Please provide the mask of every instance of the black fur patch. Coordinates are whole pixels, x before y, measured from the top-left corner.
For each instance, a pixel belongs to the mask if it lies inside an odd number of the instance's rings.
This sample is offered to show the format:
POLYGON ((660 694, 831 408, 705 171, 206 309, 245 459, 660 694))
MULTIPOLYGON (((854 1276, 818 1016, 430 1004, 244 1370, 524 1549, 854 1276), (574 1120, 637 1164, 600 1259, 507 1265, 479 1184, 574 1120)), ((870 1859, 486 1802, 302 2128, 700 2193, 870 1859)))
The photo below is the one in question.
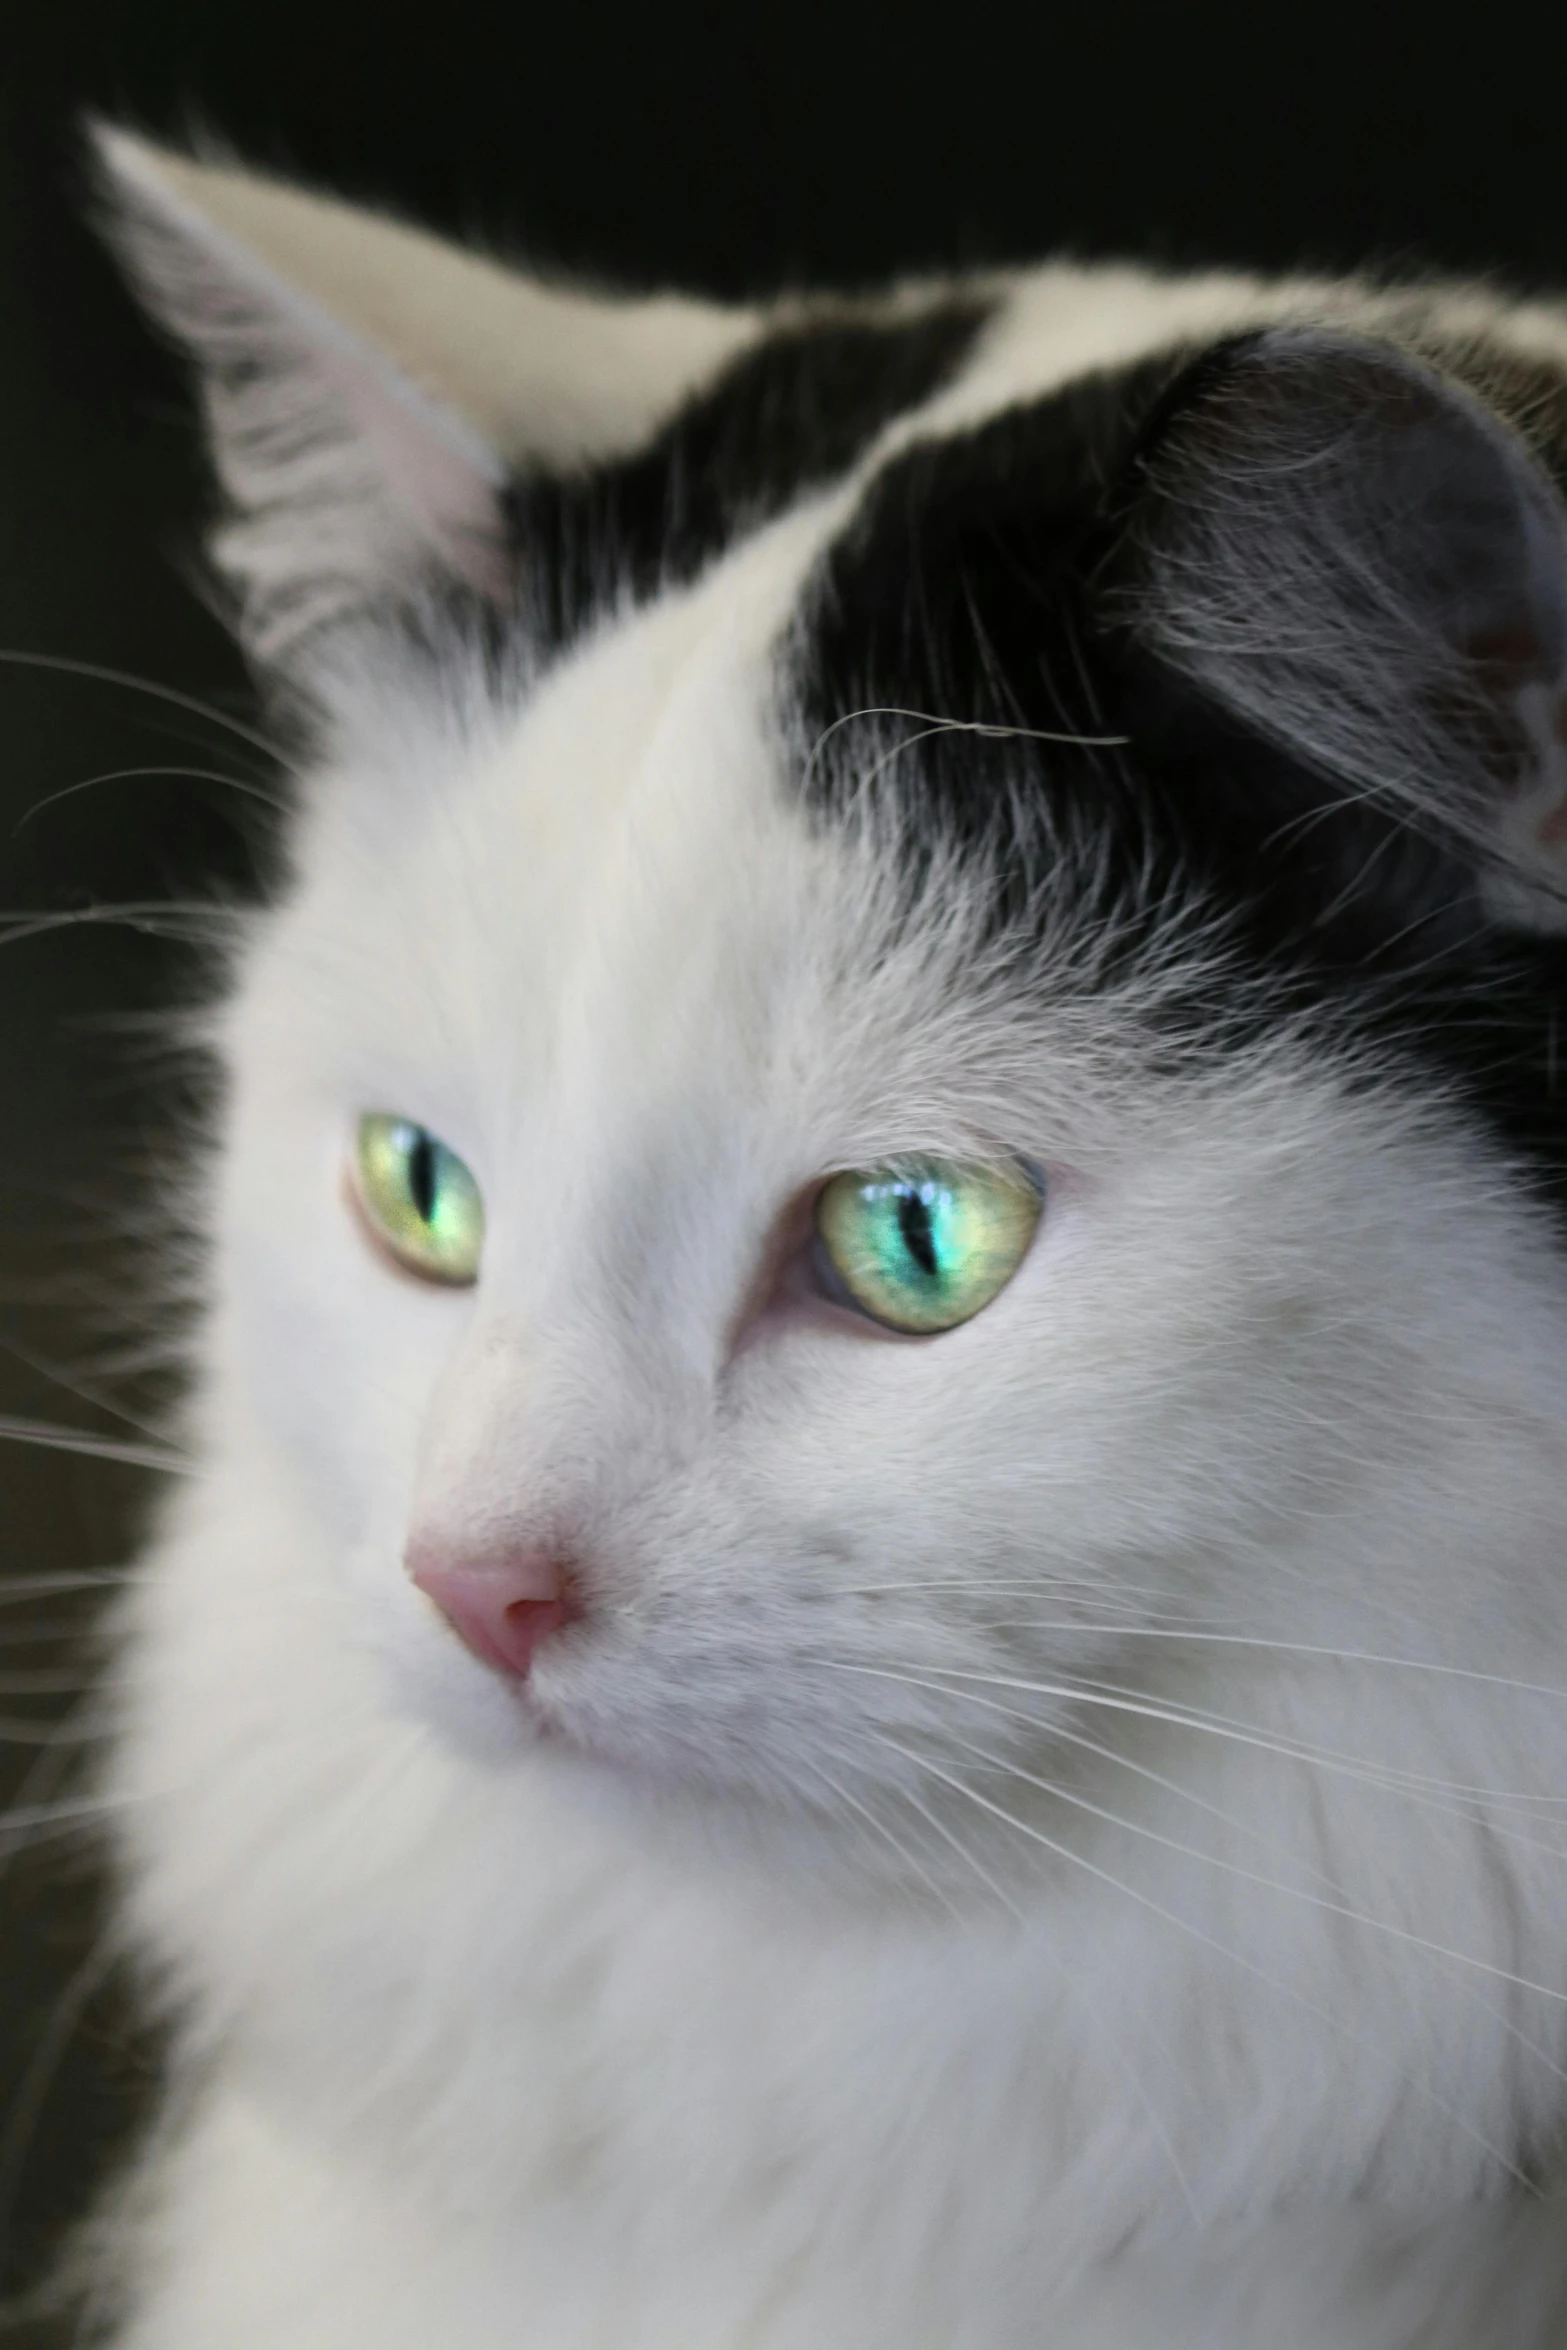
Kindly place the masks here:
POLYGON ((544 652, 566 643, 601 610, 691 578, 740 534, 785 509, 798 495, 845 472, 884 425, 937 390, 967 355, 992 306, 976 298, 954 298, 894 322, 826 316, 781 330, 736 359, 710 388, 695 396, 641 454, 571 477, 529 477, 512 484, 506 503, 521 575, 526 623, 544 652))
POLYGON ((1502 933, 1484 912, 1471 854, 1334 785, 1216 706, 1139 646, 1125 620, 1141 469, 1168 424, 1226 362, 1223 351, 1177 354, 1077 383, 962 435, 913 445, 877 477, 853 523, 820 563, 792 649, 788 695, 798 717, 802 788, 813 810, 831 821, 868 788, 893 799, 916 872, 938 837, 990 866, 999 926, 1025 925, 1036 879, 1063 859, 1086 893, 1081 915, 1110 941, 1106 973, 1140 957, 1170 924, 1199 910, 1225 940, 1232 977, 1175 1013, 1183 1047, 1256 1033, 1258 1025, 1308 1009, 1458 1083, 1567 1203, 1567 1073, 1555 1074, 1558 1025, 1567 1040, 1567 944, 1502 933), (939 718, 1118 743, 931 732, 939 718))

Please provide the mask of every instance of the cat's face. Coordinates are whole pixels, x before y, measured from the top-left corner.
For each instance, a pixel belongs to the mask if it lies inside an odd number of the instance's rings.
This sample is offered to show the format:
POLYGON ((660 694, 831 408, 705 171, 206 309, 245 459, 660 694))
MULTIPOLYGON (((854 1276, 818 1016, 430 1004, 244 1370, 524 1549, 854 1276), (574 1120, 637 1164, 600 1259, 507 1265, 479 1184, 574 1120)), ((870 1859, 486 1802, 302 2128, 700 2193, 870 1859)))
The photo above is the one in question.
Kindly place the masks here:
MULTIPOLYGON (((738 498, 715 545, 638 578, 635 455, 609 515, 633 549, 606 593, 590 495, 527 471, 511 497, 515 528, 551 537, 511 611, 499 512, 451 436, 406 464, 383 384, 358 398, 403 527, 464 569, 464 597, 492 599, 362 618, 322 652, 313 602, 364 602, 359 543, 293 602, 286 563, 311 530, 293 493, 251 517, 250 580, 271 637, 316 631, 305 659, 333 715, 302 820, 295 888, 259 932, 224 1048, 235 1079, 220 1188, 218 1348, 230 1393, 300 1485, 351 1643, 373 1651, 393 1708, 478 1753, 820 1823, 862 1858, 949 1873, 948 1814, 1027 1804, 1150 1705, 1172 1703, 1205 1640, 1385 1647, 1425 1606, 1452 1641, 1513 1653, 1478 1525, 1535 1546, 1558 1277, 1545 1227, 1464 1094, 1464 1053, 1422 1061, 1415 1042, 1470 988, 1521 990, 1510 1048, 1525 1059, 1542 1016, 1538 914, 1511 962, 1459 847, 1404 817, 1404 777, 1368 816, 1360 777, 1332 786, 1296 755, 1313 658, 1343 659, 1380 758, 1369 682, 1325 628, 1290 670, 1287 632, 1271 627, 1240 665, 1245 691, 1215 676, 1236 631, 1182 669, 1144 615, 1163 559, 1182 596, 1199 557, 1250 611, 1289 572, 1269 533, 1295 528, 1264 496, 1258 549, 1185 528, 1210 488, 1208 434, 1255 425, 1194 387, 1197 421, 1161 474, 1137 439, 1176 362, 1077 405, 1057 394, 899 453, 897 403, 961 366, 967 321, 816 486, 738 498), (845 1279, 826 1188, 1011 1185, 1007 1255, 975 1311, 902 1327, 845 1279), (440 1145, 477 1189, 456 1281, 409 1268, 379 1234, 355 1158, 368 1115, 440 1145), (535 1645, 484 1641, 460 1598, 477 1577, 559 1605, 535 1645), (1142 522, 1108 536, 1105 439, 1150 479, 1142 522), (1284 715, 1249 732, 1248 692, 1273 693, 1284 715)), ((1463 394, 1442 412, 1431 378, 1387 361, 1398 402, 1467 463, 1527 585, 1545 501, 1463 394)), ((1283 344, 1304 414, 1332 425, 1362 347, 1283 344)), ((1545 622, 1497 693, 1536 692, 1557 649, 1545 622)), ((1550 829, 1555 770, 1532 768, 1508 799, 1550 829)), ((1526 1125, 1523 1075, 1500 1085, 1497 1119, 1526 1125)))
MULTIPOLYGON (((846 1799, 907 1825, 989 1755, 1036 1769, 1078 1673, 1140 1691, 1150 1628, 1190 1619, 1297 1638, 1386 1637, 1364 1604, 1365 1555, 1452 1442, 1449 1355, 1488 1351, 1461 1170, 1399 1105, 1355 1103, 1346 1079, 1275 1036, 1188 1070, 1146 1034, 1155 973, 1089 977, 1067 872, 1058 923, 1020 963, 986 955, 983 893, 957 869, 910 902, 895 839, 807 821, 770 657, 797 552, 784 534, 689 595, 604 633, 515 707, 439 733, 416 715, 367 733, 360 768, 325 778, 307 838, 305 885, 264 944, 229 1039, 239 1087, 224 1190, 232 1352, 269 1432, 305 1475, 361 1641, 380 1651, 399 1705, 491 1756, 549 1743, 669 1792, 743 1794, 865 1837, 846 1799), (826 1177, 906 1159, 1039 1169, 1045 1204, 1022 1262, 983 1311, 936 1336, 893 1332, 824 1288, 810 1209, 826 1177), (392 1262, 352 1203, 356 1121, 387 1107, 439 1135, 473 1173, 485 1214, 478 1278, 466 1288, 423 1279, 392 1262), (581 1611, 516 1674, 480 1660, 408 1573, 420 1545, 484 1561, 535 1546, 562 1563, 581 1611)), ((1171 947, 1167 989, 1204 946, 1171 947)))

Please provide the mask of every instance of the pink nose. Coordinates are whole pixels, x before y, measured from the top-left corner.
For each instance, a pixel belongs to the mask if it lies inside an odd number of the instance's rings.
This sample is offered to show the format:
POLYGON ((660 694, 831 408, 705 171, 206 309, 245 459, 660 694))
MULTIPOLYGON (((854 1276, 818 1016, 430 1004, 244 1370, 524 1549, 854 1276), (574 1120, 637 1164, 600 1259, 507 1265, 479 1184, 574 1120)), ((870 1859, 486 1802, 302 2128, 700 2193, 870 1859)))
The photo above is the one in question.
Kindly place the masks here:
POLYGON ((517 1678, 527 1676, 539 1645, 583 1613, 564 1566, 545 1550, 528 1548, 467 1553, 456 1547, 415 1540, 409 1547, 407 1562, 414 1584, 427 1594, 471 1652, 485 1663, 517 1678))

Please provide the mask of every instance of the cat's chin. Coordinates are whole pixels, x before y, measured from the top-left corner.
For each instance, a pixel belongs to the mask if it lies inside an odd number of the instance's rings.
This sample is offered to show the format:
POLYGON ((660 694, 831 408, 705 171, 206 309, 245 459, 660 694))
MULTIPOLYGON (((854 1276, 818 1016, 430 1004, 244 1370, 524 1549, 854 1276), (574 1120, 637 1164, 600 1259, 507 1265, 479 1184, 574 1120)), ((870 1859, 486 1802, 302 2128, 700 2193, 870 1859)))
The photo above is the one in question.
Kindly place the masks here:
MULTIPOLYGON (((930 1872, 915 1873, 893 1847, 850 1836, 828 1812, 792 1799, 783 1784, 713 1773, 680 1756, 621 1752, 563 1728, 541 1725, 534 1729, 522 1769, 547 1783, 566 1816, 585 1828, 602 1827, 616 1843, 628 1837, 640 1858, 655 1858, 691 1884, 716 1884, 744 1894, 848 1921, 875 1918, 950 1926, 958 1904, 930 1872)), ((960 1892, 975 1907, 971 1884, 960 1892)))
POLYGON ((543 1783, 583 1823, 596 1820, 618 1834, 630 1826, 640 1851, 661 1843, 677 1865, 746 1869, 773 1888, 856 1907, 928 1910, 933 1904, 931 1880, 902 1866, 896 1848, 844 1835, 842 1819, 791 1792, 791 1774, 754 1749, 659 1735, 637 1707, 613 1708, 600 1690, 586 1697, 565 1661, 524 1681, 482 1665, 452 1645, 388 1658, 395 1703, 453 1756, 489 1772, 524 1772, 536 1786, 543 1783))
POLYGON ((406 1637, 406 1626, 384 1626, 373 1643, 386 1697, 394 1714, 420 1724, 439 1745, 467 1762, 503 1768, 541 1743, 541 1727, 518 1682, 479 1662, 450 1637, 431 1638, 422 1623, 413 1639, 406 1637))
POLYGON ((715 1757, 628 1727, 637 1710, 581 1700, 569 1669, 556 1666, 523 1679, 476 1659, 453 1640, 424 1638, 412 1645, 400 1641, 383 1648, 382 1659, 396 1711, 417 1718, 437 1742, 469 1762, 503 1768, 534 1756, 558 1773, 625 1790, 629 1800, 665 1806, 727 1800, 757 1804, 766 1799, 761 1785, 715 1766, 715 1757))

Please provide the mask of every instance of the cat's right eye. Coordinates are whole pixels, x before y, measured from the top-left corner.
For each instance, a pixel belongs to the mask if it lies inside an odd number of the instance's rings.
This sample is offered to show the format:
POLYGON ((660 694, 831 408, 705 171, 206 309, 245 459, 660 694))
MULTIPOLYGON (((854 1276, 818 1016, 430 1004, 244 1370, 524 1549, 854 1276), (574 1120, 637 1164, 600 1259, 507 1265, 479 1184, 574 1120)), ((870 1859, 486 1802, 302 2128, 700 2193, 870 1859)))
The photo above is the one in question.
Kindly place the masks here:
POLYGON ((367 1113, 359 1119, 353 1169, 353 1197, 374 1238, 405 1268, 427 1280, 454 1286, 470 1285, 477 1279, 484 1235, 484 1209, 479 1187, 465 1163, 429 1130, 409 1120, 388 1113, 367 1113))

